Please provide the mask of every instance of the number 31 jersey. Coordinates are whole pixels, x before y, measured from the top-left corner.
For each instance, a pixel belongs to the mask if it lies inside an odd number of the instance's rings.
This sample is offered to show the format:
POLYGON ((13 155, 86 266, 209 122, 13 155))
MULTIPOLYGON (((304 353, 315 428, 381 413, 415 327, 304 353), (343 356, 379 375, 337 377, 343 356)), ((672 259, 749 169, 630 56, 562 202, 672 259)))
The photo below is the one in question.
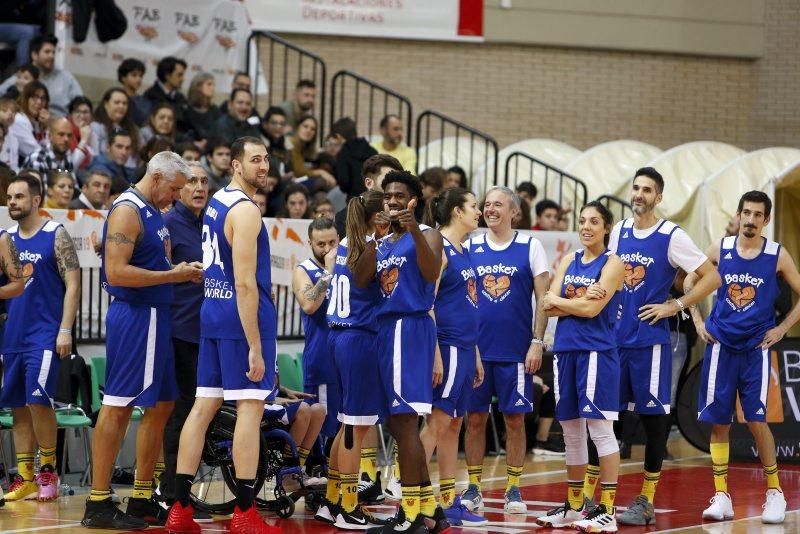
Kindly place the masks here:
POLYGON ((347 238, 343 238, 337 249, 336 262, 330 287, 331 289, 329 303, 327 311, 327 319, 329 326, 336 328, 358 328, 377 333, 377 306, 381 299, 380 290, 377 279, 373 279, 366 288, 359 288, 355 286, 354 275, 347 265, 347 257, 348 253, 347 238))

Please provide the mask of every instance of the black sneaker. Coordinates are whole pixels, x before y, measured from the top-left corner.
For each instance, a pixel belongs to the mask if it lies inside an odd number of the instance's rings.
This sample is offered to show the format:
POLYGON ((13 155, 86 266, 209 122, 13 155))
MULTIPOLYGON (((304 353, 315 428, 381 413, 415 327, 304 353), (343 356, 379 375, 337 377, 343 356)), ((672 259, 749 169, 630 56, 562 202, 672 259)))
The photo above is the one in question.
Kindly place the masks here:
POLYGON ((381 473, 377 472, 376 480, 370 480, 366 473, 362 473, 358 486, 358 501, 361 503, 370 505, 383 503, 385 499, 381 483, 381 473))
POLYGON ((160 502, 153 497, 148 499, 142 498, 128 498, 126 513, 131 516, 139 518, 143 520, 150 525, 161 526, 165 525, 168 515, 168 511, 163 508, 160 502))
POLYGON ((198 523, 208 523, 213 522, 213 517, 209 514, 201 510, 195 509, 193 513, 193 520, 198 523))
POLYGON ((561 456, 565 456, 565 446, 563 442, 555 440, 549 437, 547 441, 536 441, 533 448, 533 453, 538 455, 561 456))
POLYGON ((419 514, 423 519, 428 530, 432 534, 438 534, 447 530, 451 526, 441 506, 437 505, 433 516, 426 516, 423 514, 419 514))
POLYGON ((334 524, 339 511, 339 505, 331 502, 325 497, 323 501, 319 506, 314 516, 314 519, 327 524, 334 524))
POLYGON ((384 526, 369 528, 367 531, 368 534, 390 534, 402 532, 408 534, 428 534, 429 531, 421 514, 413 521, 408 520, 401 506, 395 516, 387 520, 384 526))
POLYGON ((127 514, 118 509, 111 499, 109 498, 99 501, 86 500, 85 512, 81 523, 84 527, 92 529, 131 530, 143 530, 148 527, 148 523, 142 519, 127 514))
POLYGON ((359 504, 352 512, 348 512, 340 507, 335 520, 334 526, 343 530, 366 530, 375 527, 381 527, 385 525, 387 521, 375 517, 368 511, 364 509, 359 504))

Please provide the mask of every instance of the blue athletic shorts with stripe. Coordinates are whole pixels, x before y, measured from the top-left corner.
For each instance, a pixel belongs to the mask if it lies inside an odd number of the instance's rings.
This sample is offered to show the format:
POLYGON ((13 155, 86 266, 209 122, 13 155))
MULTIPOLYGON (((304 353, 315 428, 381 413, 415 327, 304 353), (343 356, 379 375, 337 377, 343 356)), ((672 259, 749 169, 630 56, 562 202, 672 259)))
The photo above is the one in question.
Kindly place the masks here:
POLYGON ((335 437, 338 430, 339 423, 338 418, 341 407, 342 399, 341 386, 337 381, 326 384, 304 384, 304 392, 315 395, 315 398, 305 399, 305 402, 310 405, 319 403, 325 407, 326 415, 320 433, 324 436, 331 438, 335 437))
POLYGON ((619 359, 616 349, 606 351, 572 351, 559 353, 554 356, 554 391, 556 402, 556 420, 565 421, 580 418, 618 420, 619 388, 619 376, 620 368, 619 359))
POLYGON ((488 413, 490 409, 493 396, 497 397, 499 411, 503 413, 527 413, 533 411, 533 377, 525 373, 524 363, 517 362, 483 361, 484 373, 484 382, 477 388, 473 389, 467 404, 467 412, 488 413))
POLYGON ((276 338, 261 331, 262 351, 265 367, 264 377, 258 382, 251 381, 246 375, 249 369, 249 345, 245 339, 229 339, 201 338, 200 343, 197 373, 197 397, 216 398, 222 397, 225 401, 248 400, 266 400, 275 389, 276 375, 276 338))
POLYGON ((103 404, 120 407, 154 407, 158 401, 174 401, 178 396, 171 332, 171 315, 169 306, 151 307, 131 304, 116 298, 110 305, 106 318, 106 333, 107 369, 103 404))
POLYGON ((415 413, 419 415, 426 415, 431 413, 433 398, 432 376, 436 337, 436 329, 433 319, 425 313, 411 316, 391 316, 382 318, 379 323, 378 338, 379 370, 385 393, 385 402, 384 409, 391 415, 415 413))
POLYGON ((671 383, 672 377, 672 362, 671 345, 665 344, 640 348, 619 348, 620 370, 620 380, 619 387, 620 395, 618 407, 620 411, 628 410, 641 414, 670 414, 671 383))
POLYGON ((37 350, 3 354, 3 366, 2 389, 0 393, 0 406, 8 408, 18 408, 31 404, 53 406, 52 397, 56 393, 60 363, 59 357, 53 350, 37 350))
POLYGON ((286 405, 272 404, 265 404, 264 409, 264 421, 279 423, 286 426, 291 426, 295 419, 298 410, 303 403, 301 402, 294 402, 286 405))
POLYGON ((698 420, 705 422, 727 425, 731 423, 735 412, 737 392, 741 403, 744 419, 749 422, 766 422, 768 389, 770 377, 770 358, 768 349, 756 348, 748 351, 736 350, 717 344, 707 346, 702 364, 701 383, 698 395, 698 420))
POLYGON ((385 395, 383 383, 380 378, 379 363, 377 352, 377 338, 375 333, 356 328, 332 328, 329 333, 328 342, 329 353, 334 359, 335 366, 341 387, 342 397, 341 407, 338 416, 339 421, 347 425, 371 426, 381 421, 385 414, 385 395))
POLYGON ((462 417, 466 414, 468 400, 472 394, 476 368, 476 351, 474 346, 470 349, 439 343, 439 346, 443 364, 443 374, 442 383, 433 390, 433 406, 454 418, 462 417))

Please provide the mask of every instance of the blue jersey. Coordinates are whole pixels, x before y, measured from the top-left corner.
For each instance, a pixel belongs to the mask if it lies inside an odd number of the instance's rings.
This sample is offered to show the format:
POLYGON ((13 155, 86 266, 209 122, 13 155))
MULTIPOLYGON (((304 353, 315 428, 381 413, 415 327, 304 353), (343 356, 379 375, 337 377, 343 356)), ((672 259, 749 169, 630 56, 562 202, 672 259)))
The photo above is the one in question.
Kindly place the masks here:
MULTIPOLYGON (((160 211, 144 199, 136 189, 130 188, 121 194, 114 202, 109 212, 109 217, 118 206, 125 204, 137 209, 142 230, 138 240, 135 244, 129 264, 149 271, 168 271, 172 269, 171 260, 168 255, 169 245, 169 232, 164 223, 160 211)), ((105 271, 105 258, 106 236, 108 225, 107 220, 103 229, 103 260, 101 272, 101 278, 104 289, 113 297, 134 305, 151 306, 160 306, 171 305, 173 298, 173 285, 169 283, 145 287, 134 287, 114 286, 108 283, 105 271)))
POLYGON ((364 288, 357 288, 354 282, 354 275, 347 265, 347 238, 343 238, 337 249, 336 262, 331 283, 331 292, 327 312, 328 325, 335 328, 360 328, 374 333, 377 332, 377 307, 381 299, 381 293, 377 280, 373 280, 364 288))
POLYGON ((436 315, 437 337, 439 343, 469 349, 474 348, 477 342, 478 334, 478 300, 476 274, 471 264, 468 251, 464 249, 460 252, 445 238, 443 238, 444 252, 447 259, 447 265, 442 275, 434 305, 434 310, 436 315))
POLYGON ((707 319, 706 324, 707 331, 724 346, 745 351, 753 349, 761 343, 767 331, 775 326, 775 302, 779 293, 776 272, 781 246, 776 242, 763 238, 763 247, 759 255, 751 259, 743 259, 738 253, 736 247, 736 235, 722 239, 718 268, 723 283, 717 291, 717 299, 714 309, 707 319))
MULTIPOLYGON (((220 339, 246 339, 240 318, 236 300, 236 293, 232 253, 232 248, 224 234, 225 220, 230 210, 240 202, 253 202, 242 190, 225 188, 218 191, 210 200, 203 219, 202 238, 204 278, 204 298, 200 313, 201 329, 201 337, 220 339)), ((267 229, 262 225, 256 243, 257 251, 256 280, 259 298, 258 311, 258 322, 261 335, 274 339, 277 332, 276 313, 271 294, 270 250, 267 229)))
POLYGON ((663 319, 651 326, 649 322, 640 320, 638 316, 640 307, 649 304, 659 304, 667 301, 677 270, 669 261, 669 245, 673 234, 679 227, 670 221, 661 221, 655 231, 646 238, 637 238, 634 234, 633 219, 627 219, 622 223, 616 253, 625 265, 625 277, 623 285, 622 306, 622 314, 617 326, 617 343, 620 348, 638 348, 670 343, 669 326, 669 319, 663 319))
MULTIPOLYGON (((330 292, 330 287, 326 298, 316 311, 311 316, 301 310, 301 317, 305 338, 305 343, 303 353, 303 375, 305 384, 324 384, 330 382, 335 375, 334 365, 328 349, 328 338, 329 330, 326 314, 330 292)), ((323 268, 310 259, 298 265, 306 272, 313 286, 323 274, 323 268)))
MULTIPOLYGON (((595 318, 587 318, 570 315, 558 318, 553 348, 554 352, 581 351, 603 351, 616 349, 615 332, 615 325, 620 309, 621 296, 620 292, 616 292, 600 313, 595 318)), ((587 288, 600 280, 602 270, 610 256, 610 252, 605 253, 587 263, 582 262, 584 251, 578 249, 564 276, 560 296, 569 299, 580 297, 584 295, 587 288)))
MULTIPOLYGON (((9 280, 5 272, 0 272, 0 287, 6 285, 9 280)), ((6 313, 6 304, 5 300, 0 300, 0 315, 6 313)), ((4 229, 0 229, 0 241, 3 241, 3 236, 7 233, 4 229)), ((0 326, 0 349, 2 346, 2 326, 0 326)))
POLYGON ((7 301, 8 318, 5 324, 2 353, 7 353, 40 350, 54 350, 62 317, 65 286, 60 274, 55 253, 56 232, 63 226, 53 221, 47 221, 33 236, 25 238, 20 235, 18 224, 8 230, 15 244, 23 270, 30 263, 33 268, 33 274, 26 282, 23 294, 7 301))
MULTIPOLYGON (((377 253, 377 274, 381 292, 383 298, 378 311, 380 317, 389 315, 426 313, 432 308, 435 296, 435 283, 426 281, 420 271, 417 263, 416 248, 413 237, 410 232, 406 232, 396 241, 392 241, 393 234, 388 235, 379 242, 377 253)), ((421 224, 422 231, 427 231, 431 228, 421 224)))

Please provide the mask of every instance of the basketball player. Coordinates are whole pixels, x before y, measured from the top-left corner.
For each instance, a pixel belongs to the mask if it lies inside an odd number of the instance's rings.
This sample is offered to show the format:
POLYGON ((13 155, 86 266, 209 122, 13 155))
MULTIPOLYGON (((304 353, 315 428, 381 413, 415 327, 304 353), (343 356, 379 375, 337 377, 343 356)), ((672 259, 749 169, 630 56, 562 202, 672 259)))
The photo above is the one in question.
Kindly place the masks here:
POLYGON ((437 342, 434 364, 434 379, 433 408, 421 433, 421 438, 428 462, 436 448, 440 477, 440 500, 449 523, 454 526, 484 526, 488 520, 467 510, 455 492, 455 474, 458 451, 458 439, 468 399, 473 389, 482 382, 483 370, 477 349, 478 303, 476 277, 467 252, 461 244, 468 234, 477 229, 481 213, 473 194, 461 188, 449 188, 430 199, 426 205, 425 223, 432 226, 438 225, 443 241, 442 272, 439 278, 433 313, 437 329, 437 342))
POLYGON ((567 501, 536 520, 538 525, 559 528, 573 528, 586 532, 616 532, 618 527, 613 513, 619 467, 619 448, 613 430, 613 421, 618 418, 619 388, 619 361, 614 334, 619 308, 625 267, 620 259, 606 249, 613 218, 608 208, 595 200, 582 208, 579 218, 579 234, 583 248, 564 257, 542 304, 548 316, 559 317, 555 334, 554 357, 556 416, 562 426, 566 448, 568 483, 567 501), (601 503, 584 516, 583 481, 588 460, 587 425, 600 457, 601 503), (599 299, 586 296, 590 289, 599 292, 599 299))
POLYGON ((671 350, 668 319, 703 299, 720 286, 720 278, 713 266, 685 232, 672 222, 657 218, 655 208, 661 201, 664 188, 664 178, 654 168, 646 167, 636 171, 632 185, 631 202, 635 217, 618 222, 610 235, 609 250, 617 254, 625 265, 625 278, 622 297, 622 316, 618 323, 616 336, 621 368, 620 393, 620 409, 629 409, 639 414, 647 437, 644 464, 644 479, 641 493, 618 519, 619 523, 627 525, 646 525, 656 522, 653 502, 665 453, 671 385, 671 350), (676 299, 668 298, 678 267, 689 273, 696 273, 699 279, 693 292, 676 299))
POLYGON ((479 321, 478 344, 485 371, 484 381, 472 394, 467 406, 467 421, 465 447, 469 486, 462 496, 462 502, 473 512, 480 509, 483 501, 480 487, 485 446, 486 426, 493 395, 498 397, 499 410, 503 413, 507 434, 506 446, 507 480, 505 491, 505 509, 507 513, 522 514, 526 512, 526 506, 521 497, 519 486, 526 450, 524 414, 532 411, 533 381, 529 375, 540 369, 547 318, 545 313, 534 313, 548 288, 549 274, 544 250, 539 240, 512 230, 512 221, 520 208, 519 199, 511 189, 499 185, 489 189, 482 209, 489 231, 464 243, 478 278, 479 321))
POLYGON ((258 206, 250 199, 257 189, 265 187, 269 168, 267 149, 259 137, 240 137, 231 146, 233 175, 231 183, 213 196, 205 212, 203 224, 203 266, 205 278, 205 297, 201 309, 201 343, 198 365, 197 398, 181 433, 175 488, 176 501, 170 509, 166 530, 178 533, 200 533, 200 526, 192 520, 193 511, 189 499, 193 479, 199 465, 203 446, 201 438, 224 400, 236 401, 237 421, 234 431, 233 454, 237 488, 236 499, 230 530, 237 533, 272 533, 280 530, 265 523, 254 507, 254 489, 258 459, 260 424, 264 410, 264 401, 275 390, 276 312, 271 294, 270 252, 268 235, 258 206))
MULTIPOLYGON (((766 501, 763 507, 762 523, 783 523, 787 503, 779 483, 774 439, 767 423, 768 402, 767 395, 770 378, 770 347, 782 339, 800 317, 800 303, 796 304, 783 321, 776 327, 774 308, 779 291, 776 275, 780 275, 796 294, 800 294, 800 275, 790 254, 777 243, 761 236, 762 229, 770 222, 772 202, 764 192, 750 190, 741 197, 736 211, 740 222, 737 235, 726 237, 710 246, 707 252, 708 258, 717 266, 723 282, 717 293, 716 305, 704 324, 697 307, 692 307, 692 314, 698 333, 707 343, 703 363, 698 402, 699 420, 712 424, 710 444, 714 483, 716 492, 702 517, 711 520, 730 520, 735 515, 727 486, 730 426, 736 407, 737 393, 745 420, 754 438, 767 481, 766 501)), ((687 294, 696 290, 694 275, 689 275, 684 283, 687 294)))
MULTIPOLYGON (((33 275, 26 281, 24 293, 8 301, 8 318, 5 324, 2 349, 3 359, 3 383, 0 406, 12 408, 14 444, 17 456, 18 471, 5 496, 6 500, 36 499, 47 502, 59 496, 59 480, 56 470, 56 438, 57 428, 52 399, 57 386, 59 359, 69 356, 72 350, 72 329, 80 296, 80 266, 72 240, 63 226, 40 216, 41 186, 38 178, 25 174, 11 178, 7 191, 9 217, 18 223, 8 230, 23 270, 32 271, 33 275), (40 455, 40 473, 34 477, 34 458, 37 442, 40 455)), ((18 263, 4 264, 4 270, 18 263)))

